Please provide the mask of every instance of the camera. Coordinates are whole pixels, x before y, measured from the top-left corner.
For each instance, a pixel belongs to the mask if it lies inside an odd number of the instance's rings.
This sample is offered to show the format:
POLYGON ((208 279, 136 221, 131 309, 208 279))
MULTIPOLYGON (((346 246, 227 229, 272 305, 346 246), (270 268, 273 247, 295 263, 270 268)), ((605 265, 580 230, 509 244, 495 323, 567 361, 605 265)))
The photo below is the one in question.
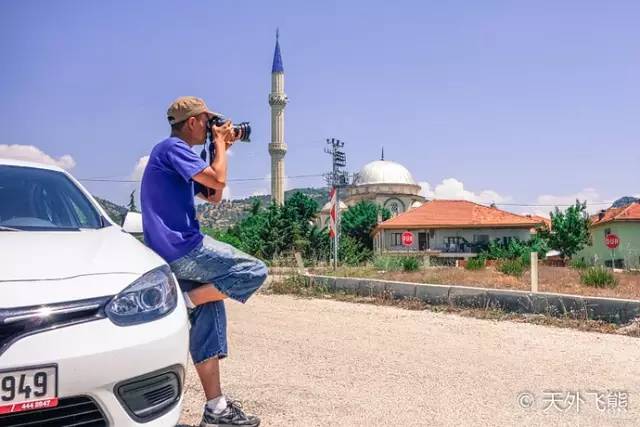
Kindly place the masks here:
MULTIPOLYGON (((242 122, 233 126, 234 134, 235 138, 243 142, 250 142, 251 127, 249 122, 242 122)), ((208 122, 208 137, 209 141, 213 141, 213 137, 212 126, 221 126, 228 120, 223 117, 217 116, 212 118, 208 122)))
MULTIPOLYGON (((208 120, 207 133, 207 138, 209 142, 208 151, 206 145, 202 150, 200 156, 202 160, 210 164, 214 161, 216 154, 215 144, 213 142, 213 126, 221 126, 228 120, 223 117, 217 116, 208 120)), ((251 128, 249 122, 241 122, 241 123, 234 125, 233 128, 235 138, 243 142, 250 142, 251 128)), ((216 190, 208 188, 199 183, 194 182, 194 194, 202 193, 204 196, 208 197, 214 194, 216 190)))

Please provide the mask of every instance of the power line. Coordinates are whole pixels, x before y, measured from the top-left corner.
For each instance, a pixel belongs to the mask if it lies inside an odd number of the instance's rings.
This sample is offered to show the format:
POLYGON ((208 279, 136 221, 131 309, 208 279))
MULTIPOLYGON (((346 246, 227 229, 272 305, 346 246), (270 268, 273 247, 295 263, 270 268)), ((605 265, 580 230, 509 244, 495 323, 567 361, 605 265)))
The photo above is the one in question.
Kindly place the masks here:
MULTIPOLYGON (((552 207, 569 206, 573 206, 573 203, 567 204, 533 204, 525 203, 521 204, 515 203, 494 203, 495 205, 504 206, 509 206, 532 207, 552 207)), ((597 205, 609 205, 614 202, 596 202, 590 203, 586 201, 588 205, 592 206, 597 205)))
MULTIPOLYGON (((94 178, 82 178, 78 181, 89 182, 102 182, 125 183, 138 183, 142 180, 120 179, 94 178)), ((231 182, 257 181, 266 181, 272 179, 269 177, 262 177, 260 178, 245 178, 229 179, 226 181, 231 182)), ((297 178, 320 177, 324 177, 324 174, 307 174, 303 175, 286 176, 286 178, 296 179, 297 178)))
MULTIPOLYGON (((530 207, 561 207, 572 206, 574 203, 562 204, 547 204, 525 203, 492 203, 498 206, 530 207)), ((78 181, 87 182, 98 182, 121 183, 140 183, 142 180, 119 179, 99 178, 82 178, 78 181)), ((226 180, 229 182, 244 182, 267 181, 271 179, 270 177, 256 177, 252 178, 239 178, 226 180)), ((304 174, 302 175, 285 176, 289 179, 295 179, 315 177, 327 177, 327 174, 304 174)), ((610 205, 614 202, 590 202, 586 201, 588 206, 599 206, 610 205)))

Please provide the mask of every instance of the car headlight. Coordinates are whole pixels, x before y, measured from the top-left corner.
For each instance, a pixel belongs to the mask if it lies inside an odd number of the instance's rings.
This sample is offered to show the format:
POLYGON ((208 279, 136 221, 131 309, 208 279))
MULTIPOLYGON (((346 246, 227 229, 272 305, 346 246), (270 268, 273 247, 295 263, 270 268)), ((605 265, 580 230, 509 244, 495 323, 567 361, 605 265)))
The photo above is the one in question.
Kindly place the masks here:
POLYGON ((105 311, 111 321, 120 326, 127 326, 156 320, 170 313, 177 306, 177 289, 169 267, 165 265, 150 271, 142 276, 113 298, 107 305, 105 311))

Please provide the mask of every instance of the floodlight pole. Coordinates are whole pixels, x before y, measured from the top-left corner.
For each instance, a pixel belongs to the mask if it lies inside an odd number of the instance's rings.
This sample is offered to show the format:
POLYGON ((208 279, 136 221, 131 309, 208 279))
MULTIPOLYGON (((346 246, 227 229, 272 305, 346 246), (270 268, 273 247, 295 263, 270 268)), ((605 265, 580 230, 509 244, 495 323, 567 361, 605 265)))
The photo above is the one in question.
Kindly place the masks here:
POLYGON ((325 141, 330 147, 324 151, 332 156, 332 172, 327 177, 327 182, 335 190, 335 226, 333 242, 333 267, 336 271, 338 263, 338 255, 340 235, 340 204, 339 189, 345 185, 345 171, 341 169, 346 167, 346 156, 344 152, 338 149, 344 147, 344 142, 334 138, 329 138, 325 141))

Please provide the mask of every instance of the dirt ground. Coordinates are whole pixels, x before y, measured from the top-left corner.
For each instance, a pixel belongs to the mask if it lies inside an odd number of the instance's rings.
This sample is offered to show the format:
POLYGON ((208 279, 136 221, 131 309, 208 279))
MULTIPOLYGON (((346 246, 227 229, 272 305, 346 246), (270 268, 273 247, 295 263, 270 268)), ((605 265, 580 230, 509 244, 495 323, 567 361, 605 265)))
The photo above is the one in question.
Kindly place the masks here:
MULTIPOLYGON (((412 311, 399 308, 279 295, 257 294, 245 305, 228 302, 230 356, 221 362, 224 393, 243 401, 245 409, 262 417, 263 426, 463 426, 470 425, 535 426, 635 426, 640 418, 640 351, 637 338, 510 322, 498 322, 429 311, 412 311), (610 407, 598 405, 598 397, 606 397, 610 407)), ((184 426, 198 425, 204 400, 194 369, 189 367, 182 421, 184 426)))
MULTIPOLYGON (((528 271, 520 278, 506 275, 496 270, 492 267, 488 267, 482 270, 470 271, 463 268, 447 267, 439 267, 425 268, 416 272, 385 272, 377 271, 372 267, 357 267, 353 268, 343 267, 335 273, 329 269, 314 269, 310 272, 318 274, 334 274, 352 277, 371 277, 380 279, 422 283, 453 285, 463 285, 493 288, 525 290, 531 290, 530 274, 528 271)), ((619 285, 614 288, 596 288, 584 285, 580 281, 580 271, 572 268, 539 266, 539 291, 582 295, 640 299, 640 273, 614 273, 619 285)))

